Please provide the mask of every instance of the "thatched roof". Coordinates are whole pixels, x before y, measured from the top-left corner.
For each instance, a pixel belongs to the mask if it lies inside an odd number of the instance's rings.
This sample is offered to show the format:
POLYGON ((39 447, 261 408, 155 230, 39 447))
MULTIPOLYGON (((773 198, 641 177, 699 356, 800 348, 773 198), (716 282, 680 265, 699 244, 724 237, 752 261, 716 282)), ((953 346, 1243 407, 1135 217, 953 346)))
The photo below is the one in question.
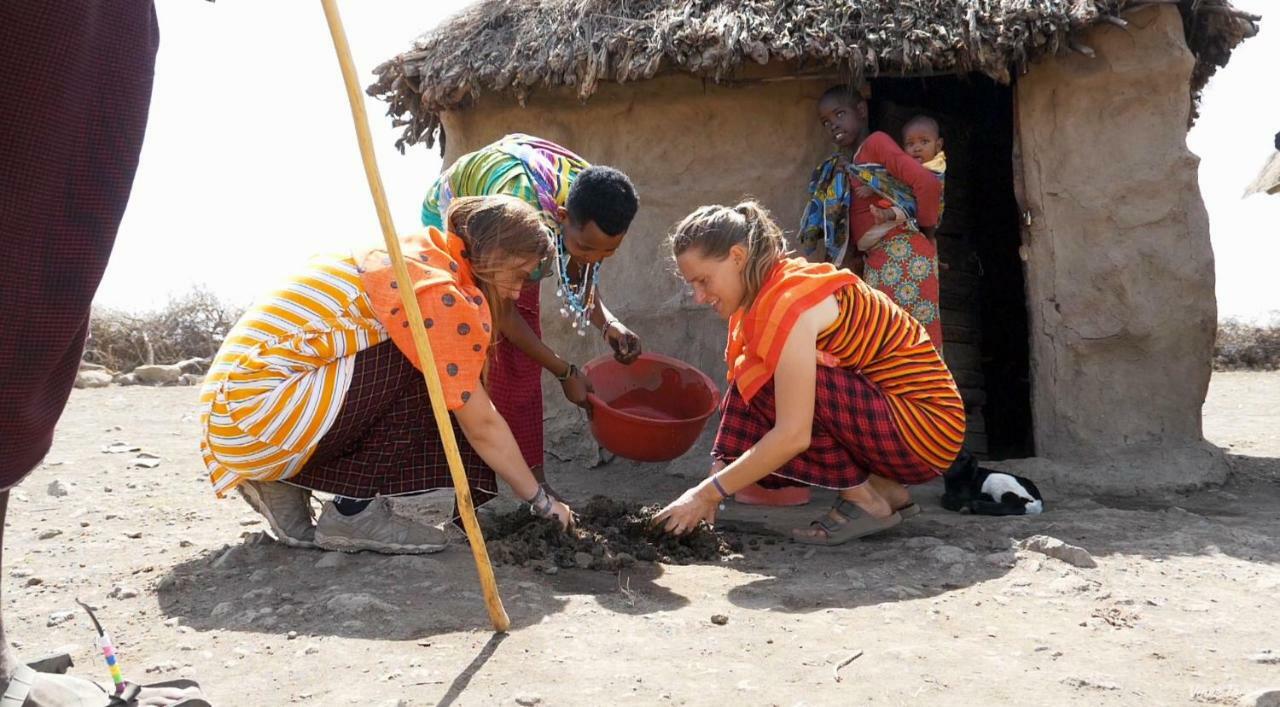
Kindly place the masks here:
POLYGON ((1119 14, 1124 8, 1157 3, 1177 4, 1183 13, 1188 43, 1198 60, 1191 88, 1193 96, 1238 43, 1255 32, 1258 18, 1238 11, 1226 0, 481 0, 417 39, 412 48, 375 68, 378 79, 367 91, 390 102, 389 115, 406 130, 398 144, 435 141, 441 111, 463 107, 484 92, 507 92, 521 102, 538 87, 575 86, 580 100, 589 99, 601 81, 638 81, 666 72, 684 72, 718 81, 738 78, 746 65, 783 61, 799 73, 835 70, 854 83, 866 76, 980 72, 1006 83, 1029 60, 1048 52, 1092 50, 1072 42, 1072 32, 1103 21, 1125 25, 1119 14))

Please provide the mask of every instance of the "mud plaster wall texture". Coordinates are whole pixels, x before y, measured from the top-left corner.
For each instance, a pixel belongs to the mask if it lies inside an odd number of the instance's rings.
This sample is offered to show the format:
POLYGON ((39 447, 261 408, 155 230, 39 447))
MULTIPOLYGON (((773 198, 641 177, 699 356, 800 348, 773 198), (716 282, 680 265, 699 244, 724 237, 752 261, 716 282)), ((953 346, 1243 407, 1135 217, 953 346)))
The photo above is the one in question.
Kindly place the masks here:
MULTIPOLYGON (((445 164, 508 133, 527 132, 567 146, 592 163, 613 166, 629 174, 637 188, 642 206, 619 252, 602 266, 601 289, 612 312, 642 337, 645 350, 670 355, 700 367, 723 388, 725 324, 711 309, 695 305, 676 274, 663 242, 674 225, 700 204, 735 203, 747 194, 761 200, 790 235, 798 222, 811 169, 829 152, 830 141, 814 116, 816 101, 827 84, 821 81, 786 81, 735 88, 719 86, 686 76, 669 76, 634 84, 606 84, 584 106, 570 93, 541 91, 522 108, 504 96, 484 96, 473 108, 444 115, 447 143, 445 164)), ((561 460, 587 461, 595 458, 595 447, 579 416, 565 403, 558 384, 548 374, 544 379, 548 464, 561 460)), ((560 317, 554 284, 547 280, 542 290, 544 340, 566 358, 581 363, 608 351, 597 330, 579 338, 560 317)), ((713 418, 699 448, 705 449, 717 419, 713 418)))
POLYGON ((1034 65, 1017 85, 1016 106, 1026 200, 1034 222, 1024 233, 1031 333, 1032 389, 1036 448, 1046 477, 1070 474, 1073 482, 1102 490, 1123 492, 1155 487, 1185 487, 1222 478, 1226 470, 1219 454, 1202 441, 1200 414, 1209 379, 1216 318, 1213 257, 1207 216, 1197 184, 1198 158, 1187 149, 1188 82, 1193 63, 1176 8, 1162 7, 1130 13, 1128 30, 1103 24, 1080 38, 1097 52, 1095 59, 1076 54, 1054 57, 1034 65))

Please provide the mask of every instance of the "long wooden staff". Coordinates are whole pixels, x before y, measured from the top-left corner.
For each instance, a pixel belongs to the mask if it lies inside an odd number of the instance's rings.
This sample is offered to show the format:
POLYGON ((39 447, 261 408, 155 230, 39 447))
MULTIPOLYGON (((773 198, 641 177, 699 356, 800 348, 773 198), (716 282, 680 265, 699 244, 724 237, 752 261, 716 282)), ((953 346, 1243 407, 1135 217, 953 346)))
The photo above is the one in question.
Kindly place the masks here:
POLYGON ((376 162, 368 121, 349 46, 335 0, 321 0, 345 83, 365 172, 412 335, 428 390, 434 416, 445 450, 459 510, 475 561, 487 610, 495 631, 504 632, 510 627, 510 621, 501 600, 481 529, 477 521, 468 483, 448 412, 444 400, 444 395, 431 347, 389 210, 385 193, 376 162))

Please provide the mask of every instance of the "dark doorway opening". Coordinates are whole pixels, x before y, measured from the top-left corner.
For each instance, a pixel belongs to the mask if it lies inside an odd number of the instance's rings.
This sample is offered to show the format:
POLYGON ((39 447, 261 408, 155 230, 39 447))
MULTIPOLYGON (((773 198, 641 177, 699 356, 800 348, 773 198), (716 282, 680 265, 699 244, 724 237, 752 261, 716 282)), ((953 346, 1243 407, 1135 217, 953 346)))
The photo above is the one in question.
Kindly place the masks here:
POLYGON ((871 129, 885 131, 901 144, 901 127, 914 116, 923 113, 939 121, 947 155, 945 211, 938 231, 944 354, 966 402, 969 449, 981 458, 1000 459, 1034 455, 1030 399, 1027 297, 1020 248, 1019 218, 1013 183, 1013 90, 980 75, 916 78, 887 78, 871 80, 871 129))

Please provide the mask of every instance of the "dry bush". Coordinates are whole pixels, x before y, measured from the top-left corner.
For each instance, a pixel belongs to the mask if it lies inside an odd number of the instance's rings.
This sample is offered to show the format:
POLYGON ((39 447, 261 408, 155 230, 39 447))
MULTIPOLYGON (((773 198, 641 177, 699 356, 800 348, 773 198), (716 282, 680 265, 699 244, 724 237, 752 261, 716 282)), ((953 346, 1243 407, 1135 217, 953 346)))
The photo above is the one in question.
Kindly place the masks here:
POLYGON ((128 371, 146 363, 172 363, 191 358, 206 358, 214 355, 231 327, 244 311, 229 305, 203 287, 196 287, 184 295, 172 298, 165 307, 154 311, 135 313, 115 309, 95 307, 91 315, 89 340, 86 344, 84 359, 116 371, 128 371))
POLYGON ((1231 318, 1220 323, 1214 351, 1214 370, 1280 370, 1280 314, 1275 314, 1267 325, 1246 323, 1231 318))

